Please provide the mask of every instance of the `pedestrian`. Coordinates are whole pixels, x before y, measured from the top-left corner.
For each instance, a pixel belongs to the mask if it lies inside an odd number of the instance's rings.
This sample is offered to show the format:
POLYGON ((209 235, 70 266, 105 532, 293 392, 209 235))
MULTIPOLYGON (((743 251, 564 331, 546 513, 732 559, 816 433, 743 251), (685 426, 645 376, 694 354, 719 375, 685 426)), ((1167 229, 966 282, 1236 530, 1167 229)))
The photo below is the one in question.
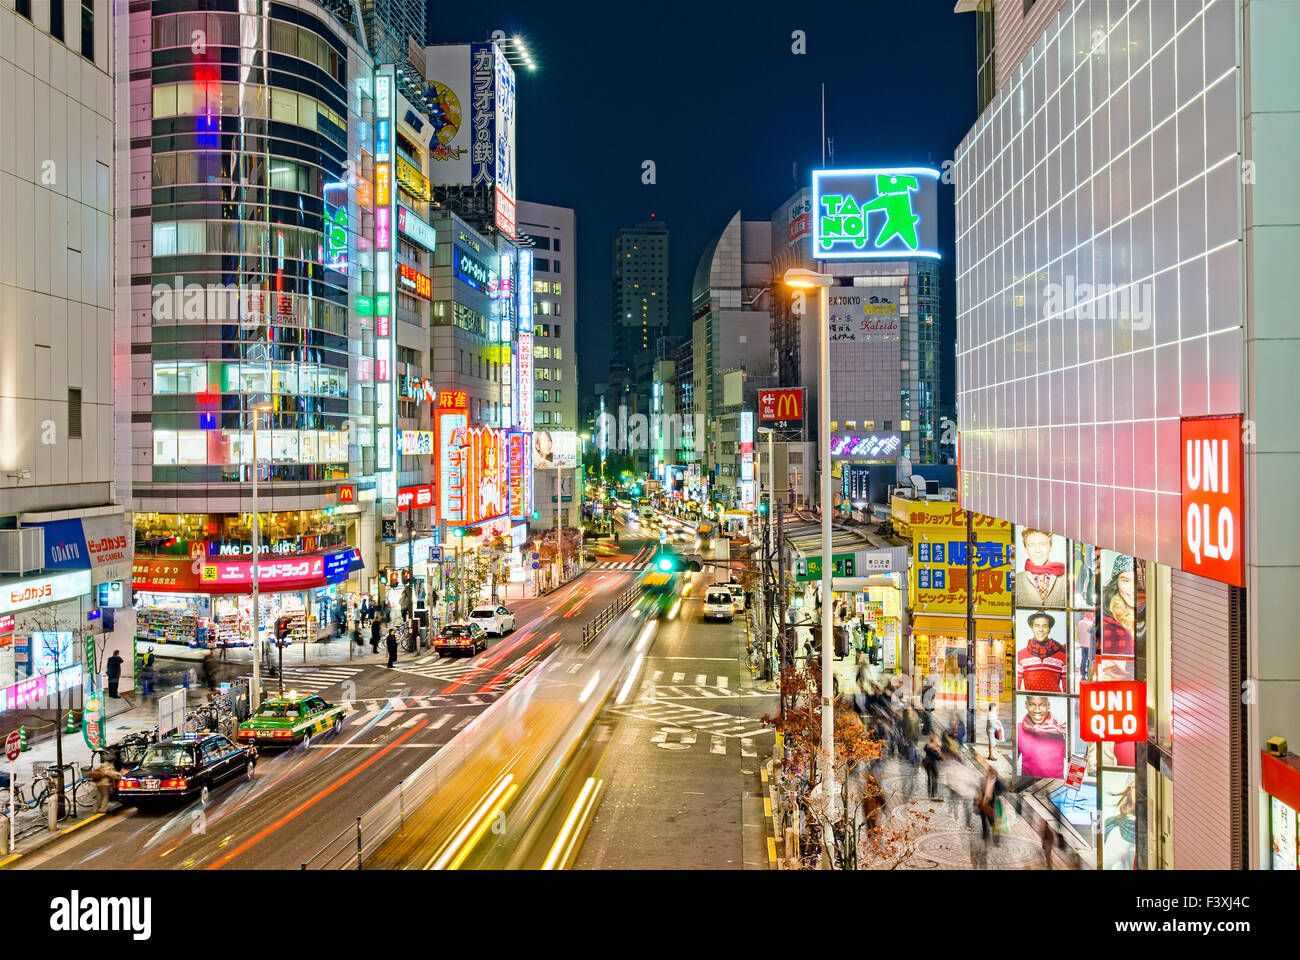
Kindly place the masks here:
POLYGON ((360 621, 353 621, 352 631, 351 635, 353 640, 357 646, 362 646, 364 645, 360 629, 360 621))
POLYGON ((155 665, 156 657, 154 651, 154 647, 150 646, 142 658, 142 666, 151 667, 155 665))
POLYGON ((115 766, 105 757, 98 766, 91 771, 90 778, 95 788, 97 797, 95 813, 106 813, 111 794, 120 775, 115 766))
POLYGON ((1053 870, 1052 859, 1052 852, 1057 843, 1055 831, 1050 820, 1043 818, 1039 824, 1039 833, 1042 852, 1044 860, 1044 869, 1053 870))
POLYGON ((903 733, 906 743, 906 753, 909 763, 915 766, 920 758, 916 746, 920 733, 920 722, 918 713, 910 703, 904 710, 903 719, 903 733))
POLYGON ((986 767, 983 781, 976 799, 977 808, 981 818, 981 833, 985 840, 991 839, 995 845, 1000 841, 995 828, 1001 818, 1000 808, 1002 803, 1001 796, 1006 793, 1006 786, 992 767, 986 767))
POLYGON ((985 719, 985 730, 988 747, 988 760, 994 760, 994 745, 1003 739, 1004 729, 999 716, 998 705, 995 701, 989 703, 985 719))
POLYGON ((396 661, 398 650, 398 639, 395 632, 390 629, 387 635, 386 642, 388 655, 387 668, 391 668, 396 661))
POLYGON ((153 687, 155 676, 155 672, 150 655, 147 654, 142 665, 140 674, 141 684, 141 692, 143 696, 150 696, 153 692, 153 687))
POLYGON ((373 653, 378 655, 379 649, 379 645, 381 637, 381 627, 378 616, 374 616, 371 621, 371 644, 373 653))
POLYGON ((937 692, 933 678, 928 677, 923 680, 923 687, 921 695, 922 713, 922 734, 928 736, 932 731, 932 711, 937 692))
POLYGON ((961 718, 959 710, 954 710, 950 723, 948 732, 957 745, 958 749, 964 747, 966 734, 966 730, 964 722, 961 718))
POLYGON ((942 757, 942 747, 938 734, 932 731, 925 746, 923 764, 926 774, 928 795, 931 800, 937 799, 937 794, 939 764, 942 757))
POLYGON ((119 698, 118 688, 120 680, 123 661, 119 650, 114 650, 111 657, 106 662, 106 676, 109 696, 115 699, 119 698))
POLYGON ((204 681, 206 688, 210 691, 215 690, 216 684, 216 669, 217 665, 214 653, 210 649, 203 660, 202 665, 204 681))

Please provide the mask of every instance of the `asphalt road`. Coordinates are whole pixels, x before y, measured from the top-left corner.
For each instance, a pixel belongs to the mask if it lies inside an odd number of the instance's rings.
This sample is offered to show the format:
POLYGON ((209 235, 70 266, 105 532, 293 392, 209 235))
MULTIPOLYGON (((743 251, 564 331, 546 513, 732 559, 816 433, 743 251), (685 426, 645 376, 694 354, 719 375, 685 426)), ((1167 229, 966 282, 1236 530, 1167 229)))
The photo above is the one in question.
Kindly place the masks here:
POLYGON ((609 702, 594 725, 585 748, 598 756, 589 773, 600 785, 602 796, 572 866, 577 869, 766 869, 768 861, 759 769, 762 757, 771 751, 773 734, 758 718, 776 709, 776 695, 760 690, 745 664, 745 626, 739 615, 732 624, 704 623, 701 614, 703 587, 715 579, 707 572, 696 575, 675 619, 661 622, 632 688, 638 692, 621 703, 609 702))
POLYGON ((281 752, 262 750, 253 782, 237 781, 216 788, 206 809, 196 802, 165 812, 124 809, 13 865, 17 868, 131 869, 136 868, 216 869, 225 868, 296 869, 441 747, 559 646, 578 644, 583 624, 611 601, 634 578, 634 573, 596 570, 542 598, 513 602, 519 628, 503 638, 493 638, 487 651, 466 659, 406 655, 392 671, 378 664, 301 666, 286 674, 286 684, 305 692, 317 692, 332 702, 350 702, 352 708, 340 731, 281 752))

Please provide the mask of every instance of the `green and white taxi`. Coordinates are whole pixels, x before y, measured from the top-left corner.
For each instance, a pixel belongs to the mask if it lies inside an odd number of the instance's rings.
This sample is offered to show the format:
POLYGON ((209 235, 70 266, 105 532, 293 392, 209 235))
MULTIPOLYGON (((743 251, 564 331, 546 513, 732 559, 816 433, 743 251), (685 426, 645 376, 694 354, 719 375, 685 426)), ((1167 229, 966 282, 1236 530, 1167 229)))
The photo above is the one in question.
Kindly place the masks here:
POLYGON ((343 721, 345 713, 344 708, 327 703, 319 696, 290 694, 283 697, 276 697, 265 700, 251 717, 239 725, 236 739, 241 743, 253 743, 259 746, 289 746, 318 735, 337 729, 343 721))

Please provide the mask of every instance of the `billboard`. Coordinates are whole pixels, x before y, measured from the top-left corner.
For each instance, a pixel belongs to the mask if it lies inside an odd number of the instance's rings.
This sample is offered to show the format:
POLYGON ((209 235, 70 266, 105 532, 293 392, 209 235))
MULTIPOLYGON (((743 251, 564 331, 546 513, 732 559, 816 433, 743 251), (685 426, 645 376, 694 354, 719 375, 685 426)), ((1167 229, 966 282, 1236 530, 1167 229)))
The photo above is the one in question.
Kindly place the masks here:
POLYGON ((899 313, 902 288, 885 288, 886 292, 867 292, 873 288, 856 288, 851 290, 835 291, 830 295, 828 304, 829 340, 832 344, 868 342, 901 339, 899 313))
POLYGON ((1242 537, 1244 526, 1242 483, 1242 420, 1240 416, 1182 419, 1180 432, 1182 509, 1182 570, 1239 587, 1245 587, 1245 554, 1242 537))
POLYGON ((921 257, 939 259, 937 214, 938 170, 920 167, 814 170, 812 186, 812 256, 817 259, 892 259, 921 257))
POLYGON ((532 504, 533 471, 532 466, 532 436, 525 432, 510 432, 507 439, 507 453, 509 472, 509 500, 511 518, 517 520, 526 520, 531 516, 532 504))
POLYGON ((461 426, 452 430, 446 444, 439 475, 438 482, 447 510, 440 518, 443 522, 469 525, 501 517, 508 511, 508 479, 507 475, 506 432, 498 428, 461 426))
MULTIPOLYGON (((531 430, 534 413, 533 335, 530 327, 527 332, 521 330, 518 336, 518 341, 516 381, 518 393, 517 418, 516 423, 521 431, 531 430)), ((526 296, 532 296, 530 290, 526 296)))
MULTIPOLYGON (((967 569, 966 512, 952 503, 925 501, 905 501, 912 533, 913 561, 909 580, 916 613, 945 613, 965 615, 967 569)), ((973 566, 975 579, 974 611, 977 616, 1009 616, 1012 611, 1012 578, 1013 562, 1011 546, 1012 526, 1004 521, 975 513, 972 520, 976 541, 973 566)))
POLYGON ((399 232, 429 250, 434 250, 436 241, 436 230, 419 216, 404 205, 398 204, 397 209, 397 222, 399 232))
POLYGON ((533 435, 534 466, 538 469, 561 467, 566 468, 575 468, 578 462, 577 449, 577 435, 575 431, 535 431, 533 435))
POLYGON ((783 422, 802 422, 804 415, 804 389, 794 388, 759 390, 758 395, 759 410, 758 414, 759 422, 764 425, 783 422))
POLYGON ((492 191, 496 226, 511 237, 516 233, 515 128, 516 85, 513 69, 493 42, 464 45, 441 45, 426 47, 427 94, 432 105, 427 116, 431 125, 430 181, 435 185, 487 187, 492 191))
POLYGON ((433 488, 430 484, 411 487, 406 487, 398 490, 397 501, 397 512, 402 512, 412 509, 425 509, 433 504, 433 488))
POLYGON ((457 512, 461 506, 460 500, 454 502, 445 480, 453 471, 451 440, 456 431, 468 426, 468 397, 466 391, 439 391, 437 405, 433 412, 434 426, 434 441, 438 457, 437 480, 438 518, 440 522, 458 521, 457 512))

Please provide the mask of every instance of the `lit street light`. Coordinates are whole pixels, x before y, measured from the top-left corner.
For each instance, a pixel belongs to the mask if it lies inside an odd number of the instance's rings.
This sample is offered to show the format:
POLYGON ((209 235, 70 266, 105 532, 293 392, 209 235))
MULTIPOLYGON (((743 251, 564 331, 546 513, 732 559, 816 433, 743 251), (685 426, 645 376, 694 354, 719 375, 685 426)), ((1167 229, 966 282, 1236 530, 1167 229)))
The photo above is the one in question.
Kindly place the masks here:
POLYGON ((830 287, 834 281, 833 276, 802 268, 791 268, 784 273, 784 281, 789 286, 800 289, 816 289, 819 357, 819 438, 821 477, 822 588, 821 601, 822 715, 822 742, 824 757, 823 790, 829 804, 834 796, 833 685, 832 667, 833 645, 831 482, 830 441, 828 300, 830 287))

